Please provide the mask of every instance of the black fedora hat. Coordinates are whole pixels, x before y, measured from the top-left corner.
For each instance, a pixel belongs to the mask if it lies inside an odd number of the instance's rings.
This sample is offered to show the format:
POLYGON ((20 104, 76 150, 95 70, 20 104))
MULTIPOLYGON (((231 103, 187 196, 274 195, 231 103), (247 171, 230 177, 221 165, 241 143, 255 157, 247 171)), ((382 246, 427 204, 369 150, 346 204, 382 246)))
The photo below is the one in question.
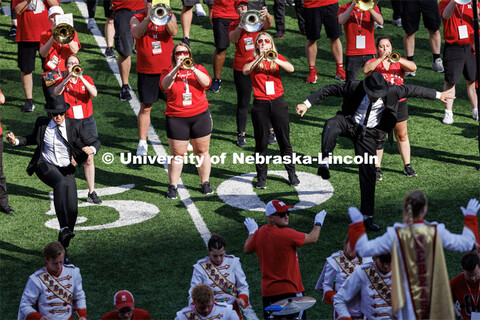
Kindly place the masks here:
POLYGON ((63 96, 59 96, 54 100, 53 104, 46 104, 44 108, 45 111, 49 113, 63 113, 70 109, 70 105, 64 101, 63 96))
POLYGON ((369 95, 373 97, 378 98, 384 97, 387 93, 388 89, 388 85, 381 73, 375 72, 363 79, 363 85, 365 92, 369 95))

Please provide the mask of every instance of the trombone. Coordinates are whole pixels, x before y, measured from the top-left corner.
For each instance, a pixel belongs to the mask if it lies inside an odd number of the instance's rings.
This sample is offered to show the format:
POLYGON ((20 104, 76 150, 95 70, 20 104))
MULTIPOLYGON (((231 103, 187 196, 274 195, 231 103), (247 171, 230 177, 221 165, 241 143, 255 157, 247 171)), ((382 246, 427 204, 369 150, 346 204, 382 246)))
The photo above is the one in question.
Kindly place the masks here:
POLYGON ((248 32, 256 32, 261 30, 264 24, 265 20, 261 15, 259 11, 255 10, 249 10, 243 14, 241 21, 242 26, 243 24, 243 29, 248 32))
POLYGON ((401 57, 399 53, 397 52, 393 52, 389 55, 389 59, 391 63, 394 63, 399 62, 401 57))
POLYGON ((354 0, 355 4, 356 7, 363 11, 368 11, 376 7, 378 2, 378 0, 354 0))
POLYGON ((192 58, 185 58, 182 62, 182 67, 185 69, 189 70, 193 69, 195 64, 192 58))
POLYGON ((60 44, 67 44, 71 42, 74 38, 75 34, 75 30, 74 29, 70 24, 65 23, 61 23, 54 27, 52 34, 55 41, 60 44))
POLYGON ((158 3, 154 5, 153 5, 150 10, 149 12, 149 16, 152 23, 159 26, 162 26, 166 24, 170 21, 172 16, 171 17, 172 10, 170 6, 164 3, 158 3))
POLYGON ((72 68, 72 72, 75 77, 78 77, 82 75, 83 73, 83 67, 80 65, 74 65, 72 68))
POLYGON ((265 58, 266 60, 271 62, 276 60, 277 56, 277 54, 274 50, 270 50, 265 53, 265 58))

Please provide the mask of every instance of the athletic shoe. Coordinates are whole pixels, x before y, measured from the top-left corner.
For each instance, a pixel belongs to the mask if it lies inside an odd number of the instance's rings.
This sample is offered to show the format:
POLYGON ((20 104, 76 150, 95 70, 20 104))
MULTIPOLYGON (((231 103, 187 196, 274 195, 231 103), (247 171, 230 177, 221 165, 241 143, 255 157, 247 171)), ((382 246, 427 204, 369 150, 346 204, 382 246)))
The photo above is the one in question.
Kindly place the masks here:
POLYGON ((209 182, 207 181, 206 181, 201 185, 202 193, 205 195, 213 194, 214 193, 209 182))
POLYGON ((132 97, 129 91, 129 86, 127 85, 123 85, 121 89, 120 98, 121 101, 128 101, 132 99, 132 97))
POLYGON ((374 29, 383 29, 384 27, 384 26, 379 24, 376 22, 374 22, 374 29))
POLYGON ((96 25, 95 20, 94 18, 90 18, 88 19, 87 28, 89 29, 93 29, 95 26, 96 25))
POLYGON ((453 112, 451 111, 445 110, 444 117, 442 122, 445 124, 449 125, 454 123, 453 116, 453 112))
POLYGON ((168 188, 166 196, 167 199, 177 199, 177 189, 174 185, 170 185, 168 188))
POLYGON ((188 37, 184 37, 183 39, 182 37, 182 42, 188 46, 190 47, 190 38, 188 37))
POLYGON ((412 72, 405 72, 405 77, 414 77, 416 76, 416 72, 414 71, 412 72))
POLYGON ((97 195, 95 191, 91 192, 93 193, 88 193, 87 202, 94 204, 101 204, 102 202, 102 201, 97 195))
POLYGON ((243 133, 238 133, 237 138, 237 140, 236 145, 240 147, 244 147, 246 146, 246 142, 245 135, 241 134, 243 133))
POLYGON ((306 80, 306 84, 307 83, 315 84, 316 83, 318 78, 317 73, 315 69, 310 69, 309 74, 306 80))
POLYGON ((376 167, 375 170, 376 179, 377 181, 381 181, 382 179, 382 171, 380 167, 376 167))
POLYGON ((335 79, 337 79, 341 81, 345 81, 346 79, 346 77, 345 72, 343 68, 337 68, 335 76, 335 79))
POLYGON ((443 63, 441 58, 438 58, 433 61, 432 62, 432 70, 437 72, 439 73, 443 73, 444 71, 443 63))
POLYGON ((208 90, 209 91, 207 92, 218 93, 221 87, 221 79, 215 79, 217 78, 213 79, 211 86, 208 90))
POLYGON ((203 6, 199 3, 195 5, 195 9, 196 15, 200 17, 201 16, 206 16, 206 12, 204 11, 203 6))
POLYGON ((402 27, 402 20, 403 19, 400 18, 392 20, 392 24, 398 27, 402 27))
POLYGON ((289 181, 291 186, 298 186, 300 184, 300 180, 299 180, 297 175, 294 172, 293 174, 289 174, 288 177, 289 181))
POLYGON ((32 99, 27 99, 26 98, 25 103, 24 107, 20 110, 23 112, 33 112, 35 108, 35 106, 32 99))
POLYGON ((277 143, 277 140, 274 132, 270 132, 268 138, 268 143, 271 145, 273 145, 277 143))
POLYGON ((417 174, 413 168, 412 168, 411 164, 408 164, 404 166, 404 171, 403 173, 408 177, 416 177, 417 175, 417 174))
POLYGON ((17 27, 13 25, 12 25, 9 32, 9 37, 16 37, 17 29, 17 27))
POLYGON ((107 47, 105 51, 105 56, 108 58, 115 59, 116 57, 116 55, 114 51, 113 47, 107 47))
POLYGON ((146 143, 139 143, 137 148, 136 155, 139 156, 146 156, 148 152, 148 144, 146 143))
POLYGON ((476 120, 477 121, 479 120, 478 113, 478 108, 474 108, 476 109, 472 109, 472 118, 476 120))
POLYGON ((276 39, 283 39, 285 35, 285 32, 279 31, 277 31, 274 36, 276 39))
POLYGON ((328 166, 325 164, 320 164, 318 167, 317 171, 317 175, 321 176, 323 178, 321 179, 328 180, 330 178, 330 174, 328 166))
POLYGON ((258 189, 266 189, 266 180, 261 178, 257 178, 257 181, 255 187, 258 189))

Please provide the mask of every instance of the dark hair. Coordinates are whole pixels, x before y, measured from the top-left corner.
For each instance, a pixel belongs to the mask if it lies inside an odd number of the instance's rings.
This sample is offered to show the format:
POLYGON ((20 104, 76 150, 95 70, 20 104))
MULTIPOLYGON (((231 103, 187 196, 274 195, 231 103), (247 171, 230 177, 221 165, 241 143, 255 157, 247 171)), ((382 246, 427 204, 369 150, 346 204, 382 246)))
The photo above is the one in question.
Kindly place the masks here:
POLYGON ((377 38, 376 44, 376 48, 378 48, 380 41, 384 40, 388 40, 390 43, 392 47, 393 45, 391 38, 388 36, 381 36, 377 38))
POLYGON ((74 54, 72 54, 68 56, 67 57, 65 60, 65 65, 66 65, 68 60, 72 57, 74 57, 78 59, 79 64, 81 63, 80 59, 74 54))
POLYGON ((56 241, 57 242, 52 242, 47 244, 44 249, 44 258, 48 260, 57 258, 63 253, 65 253, 65 250, 61 243, 56 241))
POLYGON ((414 219, 419 217, 420 214, 422 209, 427 205, 427 201, 426 196, 422 191, 416 190, 415 190, 406 195, 404 199, 404 212, 407 216, 409 220, 409 224, 410 223, 410 219, 414 219))
POLYGON ((381 261, 379 262, 386 263, 391 263, 391 253, 387 253, 379 255, 376 257, 381 261))
POLYGON ((208 251, 210 251, 214 249, 219 250, 226 247, 225 239, 215 233, 212 233, 211 237, 208 242, 208 251))
POLYGON ((172 68, 175 67, 176 63, 176 54, 175 56, 176 49, 178 46, 182 46, 186 48, 189 54, 189 57, 193 59, 192 56, 191 48, 186 44, 183 42, 179 42, 175 44, 172 50, 171 56, 172 68))
POLYGON ((466 271, 471 272, 475 269, 477 265, 480 265, 480 259, 478 255, 478 254, 470 252, 465 254, 464 254, 462 258, 461 259, 461 265, 463 270, 466 271))

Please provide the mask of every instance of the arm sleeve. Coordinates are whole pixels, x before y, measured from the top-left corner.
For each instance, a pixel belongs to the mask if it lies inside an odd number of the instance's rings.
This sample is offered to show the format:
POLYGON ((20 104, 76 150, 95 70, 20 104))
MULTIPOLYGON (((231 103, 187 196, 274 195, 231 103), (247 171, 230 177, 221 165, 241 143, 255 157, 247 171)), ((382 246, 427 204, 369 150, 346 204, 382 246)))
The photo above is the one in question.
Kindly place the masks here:
POLYGON ((333 295, 335 294, 334 285, 334 281, 337 273, 335 269, 327 262, 324 267, 325 271, 325 276, 324 280, 322 284, 322 288, 324 293, 323 296, 323 301, 328 304, 333 305, 333 295))
POLYGON ((434 89, 413 85, 403 85, 401 86, 392 86, 396 89, 398 96, 399 99, 412 97, 423 98, 434 100, 436 99, 436 95, 437 91, 434 89))
POLYGON ((203 272, 202 272, 196 268, 197 265, 194 265, 194 268, 189 291, 188 303, 191 304, 193 303, 193 298, 192 300, 191 294, 192 290, 196 285, 204 283, 204 281, 203 272))
POLYGON ((86 298, 85 293, 83 289, 82 283, 82 279, 79 268, 76 268, 75 285, 73 293, 74 299, 74 307, 79 310, 87 308, 86 303, 86 298))
POLYGON ((346 83, 344 81, 343 83, 331 84, 327 85, 316 91, 310 94, 307 98, 308 101, 313 105, 317 103, 318 101, 323 99, 326 97, 330 96, 343 97, 345 94, 346 83))
POLYGON ((350 316, 347 305, 360 291, 362 285, 363 285, 362 281, 359 276, 359 272, 363 272, 363 269, 357 268, 347 279, 342 287, 334 296, 334 309, 338 314, 338 318, 349 318, 350 316))
MULTIPOLYGON (((32 275, 28 280, 24 290, 22 296, 20 303, 19 312, 19 319, 26 319, 28 315, 32 313, 35 314, 40 314, 33 307, 37 302, 42 290, 32 279, 32 275)), ((35 317, 31 318, 35 320, 35 317)))
POLYGON ((364 257, 369 256, 374 256, 385 253, 391 252, 393 241, 394 235, 394 231, 393 227, 387 228, 387 232, 383 235, 372 240, 368 240, 367 234, 363 234, 358 240, 356 244, 356 250, 360 256, 364 257))
POLYGON ((464 252, 468 251, 472 249, 476 241, 474 233, 467 227, 464 227, 462 234, 454 234, 447 230, 444 224, 437 224, 437 230, 439 235, 442 242, 443 247, 449 250, 453 251, 464 252))
POLYGON ((236 283, 237 287, 238 295, 246 295, 248 300, 249 292, 249 288, 248 284, 246 280, 246 276, 243 270, 240 262, 238 258, 237 257, 238 261, 237 268, 235 275, 236 273, 236 283))

